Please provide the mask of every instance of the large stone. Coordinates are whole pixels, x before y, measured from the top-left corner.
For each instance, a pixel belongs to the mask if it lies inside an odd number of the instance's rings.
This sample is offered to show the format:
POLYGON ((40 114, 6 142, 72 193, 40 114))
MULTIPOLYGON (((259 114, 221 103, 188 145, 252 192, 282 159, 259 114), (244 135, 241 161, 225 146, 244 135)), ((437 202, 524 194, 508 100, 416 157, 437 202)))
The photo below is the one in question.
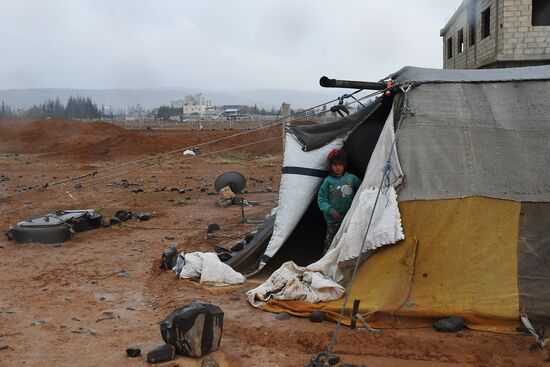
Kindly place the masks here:
POLYGON ((168 344, 164 344, 159 346, 148 352, 147 357, 147 361, 151 363, 155 363, 167 361, 172 360, 175 356, 175 349, 173 345, 168 344))
POLYGON ((464 323, 464 319, 458 316, 452 316, 450 317, 438 320, 434 322, 434 327, 437 331, 444 332, 456 332, 460 330, 465 326, 464 323))
POLYGON ((211 304, 196 301, 189 305, 174 310, 160 325, 161 334, 165 342, 174 346, 178 354, 193 357, 200 357, 219 348, 223 327, 223 319, 224 313, 219 307, 211 304))
POLYGON ((324 321, 325 317, 325 316, 324 312, 318 311, 314 311, 310 313, 309 317, 310 321, 314 322, 315 323, 320 323, 324 321))

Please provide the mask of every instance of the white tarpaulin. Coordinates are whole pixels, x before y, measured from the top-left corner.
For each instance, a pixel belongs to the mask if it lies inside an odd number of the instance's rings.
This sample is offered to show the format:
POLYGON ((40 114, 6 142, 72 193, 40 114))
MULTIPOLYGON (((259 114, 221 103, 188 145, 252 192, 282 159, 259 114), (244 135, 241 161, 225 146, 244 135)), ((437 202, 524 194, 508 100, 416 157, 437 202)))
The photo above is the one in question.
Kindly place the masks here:
MULTIPOLYGON (((279 195, 278 213, 284 213, 276 216, 273 233, 269 243, 265 251, 264 256, 271 258, 286 241, 304 214, 312 200, 313 200, 324 178, 309 175, 295 174, 283 174, 281 180, 279 195)), ((287 133, 285 139, 285 149, 283 167, 297 167, 302 169, 325 170, 329 169, 326 157, 331 150, 341 148, 343 144, 343 140, 338 138, 321 148, 307 152, 302 151, 301 146, 292 135, 287 133)), ((264 268, 266 261, 260 263, 259 269, 264 268)))
POLYGON ((237 284, 241 284, 245 282, 245 277, 231 268, 231 267, 221 262, 216 253, 211 253, 193 252, 179 255, 178 262, 183 255, 183 266, 177 264, 173 270, 179 273, 180 279, 198 279, 200 283, 217 286, 223 286, 237 284))
POLYGON ((393 147, 394 138, 393 123, 393 113, 390 113, 370 161, 363 181, 345 218, 330 248, 322 259, 306 267, 300 267, 292 262, 287 262, 265 282, 247 293, 247 299, 253 306, 257 307, 272 297, 279 300, 303 300, 309 302, 315 302, 335 300, 343 296, 345 289, 336 282, 343 281, 343 275, 338 266, 343 261, 357 258, 362 247, 364 252, 405 239, 394 186, 401 182, 402 174, 396 151, 393 147), (383 169, 388 170, 388 175, 384 179, 383 169), (366 239, 365 234, 370 221, 370 225, 366 239), (378 193, 382 181, 382 191, 378 193))

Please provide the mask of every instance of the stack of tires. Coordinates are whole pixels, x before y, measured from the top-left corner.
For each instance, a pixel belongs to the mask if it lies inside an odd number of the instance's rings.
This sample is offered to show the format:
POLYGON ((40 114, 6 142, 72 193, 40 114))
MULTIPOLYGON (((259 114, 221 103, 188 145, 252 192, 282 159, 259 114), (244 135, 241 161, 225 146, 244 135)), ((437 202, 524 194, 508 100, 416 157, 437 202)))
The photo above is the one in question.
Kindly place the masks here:
POLYGON ((93 210, 71 210, 69 211, 60 211, 32 218, 18 223, 9 230, 8 237, 19 243, 42 243, 46 244, 67 242, 72 239, 75 232, 80 232, 102 227, 102 219, 101 215, 93 210))

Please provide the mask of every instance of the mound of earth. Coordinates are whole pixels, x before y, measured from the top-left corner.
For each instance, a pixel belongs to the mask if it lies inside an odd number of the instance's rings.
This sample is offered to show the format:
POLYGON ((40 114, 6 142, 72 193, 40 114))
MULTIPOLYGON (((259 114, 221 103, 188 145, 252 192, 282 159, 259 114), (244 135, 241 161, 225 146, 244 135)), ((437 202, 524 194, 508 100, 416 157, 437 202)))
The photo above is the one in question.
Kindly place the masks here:
POLYGON ((252 132, 236 130, 213 130, 205 131, 176 129, 172 130, 130 130, 117 125, 105 122, 84 122, 62 119, 32 120, 16 120, 0 121, 0 151, 7 153, 30 154, 42 154, 46 157, 62 157, 81 161, 154 154, 189 148, 209 142, 215 141, 200 148, 202 152, 227 152, 231 147, 236 150, 262 154, 280 151, 282 145, 281 130, 279 126, 252 132), (223 139, 234 135, 239 135, 228 139, 223 139))

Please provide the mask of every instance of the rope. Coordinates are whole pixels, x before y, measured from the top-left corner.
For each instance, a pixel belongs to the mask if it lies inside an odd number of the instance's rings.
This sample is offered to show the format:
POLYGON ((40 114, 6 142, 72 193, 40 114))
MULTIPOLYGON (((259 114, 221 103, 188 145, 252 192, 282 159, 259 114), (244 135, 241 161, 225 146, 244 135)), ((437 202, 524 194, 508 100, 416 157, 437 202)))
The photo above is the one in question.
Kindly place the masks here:
POLYGON ((338 321, 327 352, 328 356, 332 355, 337 338, 339 330, 341 326, 345 309, 349 300, 353 283, 354 282, 366 241, 369 232, 380 195, 389 174, 392 166, 391 159, 403 118, 408 109, 407 104, 407 93, 410 89, 412 85, 408 85, 407 89, 400 87, 404 96, 404 100, 402 108, 400 112, 399 118, 395 128, 396 132, 393 141, 386 164, 382 170, 384 174, 379 185, 378 190, 371 214, 368 223, 367 228, 362 240, 362 245, 356 260, 350 280, 349 285, 346 289, 344 301, 339 316, 338 321))
MULTIPOLYGON (((110 171, 133 164, 144 162, 178 153, 194 147, 199 147, 215 143, 269 128, 294 121, 299 120, 298 114, 302 114, 309 111, 314 110, 327 104, 340 100, 340 97, 317 105, 284 118, 276 120, 261 127, 205 142, 156 155, 151 157, 144 158, 128 162, 100 170, 51 183, 52 184, 37 185, 30 187, 15 193, 0 196, 0 200, 16 196, 34 189, 45 189, 50 186, 62 185, 76 180, 82 178, 92 176, 92 179, 83 181, 83 183, 94 182, 93 177, 104 172, 110 171)), ((118 174, 105 177, 104 179, 97 178, 99 183, 109 179, 115 177, 153 166, 161 162, 155 162, 144 166, 118 174)), ((390 88, 386 88, 385 90, 377 91, 368 95, 364 96, 358 99, 353 96, 363 90, 358 90, 348 95, 354 98, 355 101, 360 102, 362 100, 384 92, 390 88)), ((6 212, 0 209, 0 215, 7 215, 36 205, 38 204, 30 204, 13 211, 6 212)), ((65 195, 61 194, 43 202, 54 200, 65 195)), ((227 149, 218 151, 219 152, 240 147, 242 146, 238 146, 227 149)), ((64 192, 72 198, 71 191, 64 192)), ((354 101, 343 105, 346 106, 355 103, 354 101)), ((329 111, 323 111, 317 114, 321 115, 329 111)), ((205 154, 201 154, 203 157, 205 154)))
MULTIPOLYGON (((85 174, 50 183, 32 186, 11 194, 0 196, 0 200, 6 198, 10 198, 35 189, 45 189, 50 186, 54 186, 71 182, 89 176, 95 176, 104 172, 111 171, 123 167, 159 158, 164 156, 171 155, 182 152, 188 149, 194 148, 216 143, 221 141, 248 134, 282 124, 300 119, 299 115, 339 100, 338 97, 334 99, 317 105, 301 111, 298 113, 296 112, 287 117, 282 118, 278 118, 274 121, 253 129, 237 133, 224 137, 186 147, 152 156, 131 161, 85 174), (292 117, 296 117, 293 120, 292 117)), ((362 90, 358 90, 352 94, 354 94, 362 90)))
POLYGON ((250 143, 243 144, 206 153, 196 156, 188 156, 180 157, 172 161, 166 161, 162 163, 154 162, 145 166, 138 167, 124 172, 115 174, 102 178, 96 179, 96 181, 86 186, 83 186, 76 190, 70 191, 66 191, 60 194, 38 203, 31 203, 13 210, 1 213, 2 215, 6 215, 21 211, 22 210, 34 207, 41 204, 57 199, 66 195, 71 196, 72 193, 93 187, 110 179, 147 168, 157 164, 163 165, 169 163, 176 163, 182 160, 206 156, 244 147, 262 143, 281 138, 281 135, 278 136, 250 143))
MULTIPOLYGON (((251 133, 279 125, 284 124, 286 119, 288 123, 301 119, 297 116, 316 109, 332 102, 339 101, 341 96, 332 100, 322 103, 299 112, 296 112, 287 117, 279 119, 279 118, 272 122, 257 128, 238 133, 225 137, 220 138, 186 147, 145 158, 135 160, 81 175, 72 177, 54 182, 31 186, 17 192, 0 196, 0 200, 7 198, 11 198, 35 189, 45 189, 51 186, 61 185, 75 181, 79 179, 91 176, 94 177, 99 174, 117 169, 123 167, 159 158, 164 156, 176 154, 195 147, 199 147, 251 133)), ((360 101, 386 91, 390 88, 384 90, 378 91, 358 99, 353 96, 363 90, 358 90, 350 94, 346 94, 347 97, 352 97, 355 101, 344 104, 343 106, 348 106, 354 103, 358 103, 365 107, 360 101)), ((317 116, 321 116, 329 110, 316 113, 317 116)), ((4 214, 0 208, 0 215, 4 214)))

